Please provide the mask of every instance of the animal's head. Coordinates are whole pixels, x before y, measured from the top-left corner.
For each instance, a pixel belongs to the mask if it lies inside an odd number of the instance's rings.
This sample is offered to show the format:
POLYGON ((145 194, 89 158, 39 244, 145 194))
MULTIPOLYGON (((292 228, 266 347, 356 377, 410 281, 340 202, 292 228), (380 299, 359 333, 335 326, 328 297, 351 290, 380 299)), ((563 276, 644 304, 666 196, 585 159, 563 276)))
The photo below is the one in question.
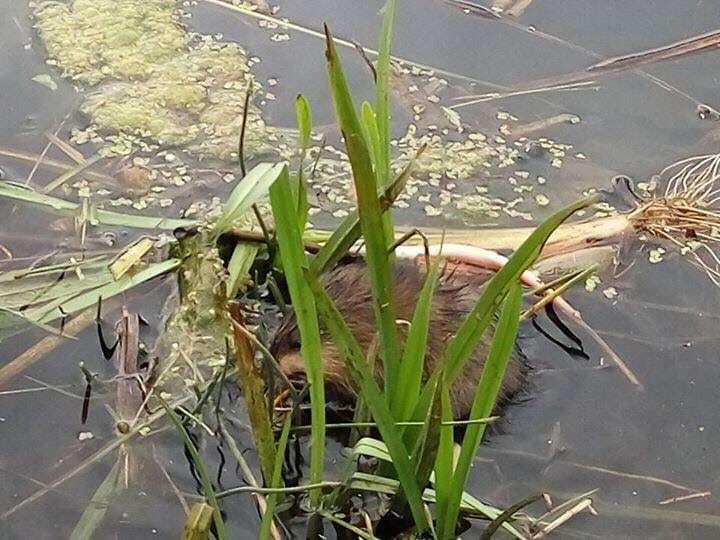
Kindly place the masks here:
MULTIPOLYGON (((286 317, 276 334, 271 345, 270 350, 279 365, 281 371, 297 388, 301 388, 307 381, 306 363, 302 353, 302 346, 299 328, 294 314, 290 313, 286 317)), ((325 332, 321 332, 321 338, 320 359, 323 365, 325 383, 328 389, 337 391, 341 394, 352 391, 344 360, 340 352, 329 335, 325 332)))

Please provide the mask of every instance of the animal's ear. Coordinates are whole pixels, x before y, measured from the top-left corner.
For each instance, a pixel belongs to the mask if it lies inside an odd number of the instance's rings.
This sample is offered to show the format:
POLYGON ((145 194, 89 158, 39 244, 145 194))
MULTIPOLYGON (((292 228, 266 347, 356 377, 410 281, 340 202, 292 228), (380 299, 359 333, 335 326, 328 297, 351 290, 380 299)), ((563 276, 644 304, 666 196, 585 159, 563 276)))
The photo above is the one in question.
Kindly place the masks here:
POLYGON ((301 347, 301 341, 300 337, 299 332, 293 332, 291 336, 290 337, 290 342, 289 344, 291 349, 300 349, 301 347))

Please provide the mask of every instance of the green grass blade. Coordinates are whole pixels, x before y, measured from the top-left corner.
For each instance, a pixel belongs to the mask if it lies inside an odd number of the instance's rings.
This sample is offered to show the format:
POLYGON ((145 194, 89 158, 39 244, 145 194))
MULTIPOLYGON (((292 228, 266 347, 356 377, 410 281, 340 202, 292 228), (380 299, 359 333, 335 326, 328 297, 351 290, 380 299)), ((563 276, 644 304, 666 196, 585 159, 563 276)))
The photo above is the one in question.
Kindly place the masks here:
MULTIPOLYGON (((185 219, 176 219, 160 217, 126 214, 100 209, 96 209, 93 216, 93 220, 105 225, 149 229, 172 230, 181 227, 191 227, 198 224, 197 220, 185 219)), ((23 185, 5 181, 0 181, 0 196, 46 207, 59 214, 70 217, 76 217, 80 215, 82 208, 80 204, 40 193, 23 185)))
POLYGON ((442 388, 438 383, 435 388, 433 401, 422 428, 421 433, 417 440, 413 455, 413 463, 416 464, 416 475, 419 486, 427 486, 432 473, 439 448, 442 425, 442 388))
MULTIPOLYGON (((350 213, 333 233, 313 259, 311 265, 311 270, 315 275, 319 275, 333 267, 347 252, 361 236, 361 228, 357 211, 350 213)), ((397 197, 404 189, 415 162, 414 158, 393 181, 391 185, 386 188, 380 200, 381 208, 384 212, 390 207, 397 197)))
POLYGON ((118 280, 106 284, 69 299, 61 301, 57 305, 48 307, 44 306, 29 309, 24 312, 25 316, 46 324, 96 304, 100 298, 107 299, 158 276, 173 270, 180 265, 180 259, 169 259, 162 262, 152 264, 133 274, 127 274, 118 280))
POLYGON ((95 536, 95 531, 102 522, 113 498, 122 491, 121 476, 122 467, 121 466, 122 459, 118 459, 113 466, 108 474, 93 495, 91 500, 74 528, 70 536, 70 540, 89 540, 95 536))
POLYGON ((295 104, 296 116, 299 133, 299 141, 300 147, 303 151, 309 147, 312 125, 312 117, 310 104, 306 97, 302 94, 298 94, 296 97, 295 104))
MULTIPOLYGON (((322 481, 325 449, 325 399, 323 366, 320 354, 321 346, 319 326, 313 293, 303 276, 303 270, 309 267, 300 232, 297 226, 297 216, 291 192, 287 167, 283 167, 282 171, 274 184, 270 188, 270 197, 282 263, 301 337, 301 351, 310 388, 311 410, 311 440, 310 483, 318 483, 322 481)), ((318 504, 321 492, 317 490, 310 493, 312 504, 318 504)))
MULTIPOLYGON (((275 463, 271 482, 269 487, 274 488, 278 488, 282 487, 282 480, 281 478, 283 459, 289 437, 290 429, 292 422, 292 415, 288 415, 283 427, 275 455, 275 463)), ((270 538, 271 527, 278 498, 278 493, 271 493, 267 498, 267 506, 262 518, 260 530, 258 537, 262 540, 270 538)))
MULTIPOLYGON (((452 479, 453 469, 454 433, 453 428, 449 426, 443 426, 441 429, 438 450, 435 463, 434 485, 436 494, 436 513, 438 517, 438 522, 436 526, 439 528, 443 525, 443 518, 446 514, 444 508, 448 503, 452 479)), ((440 384, 442 393, 441 400, 442 416, 443 422, 452 421, 453 416, 449 392, 449 387, 443 379, 440 384)))
MULTIPOLYGON (((383 19, 380 34, 376 72, 375 97, 375 112, 374 117, 377 135, 377 150, 375 154, 375 165, 376 175, 380 186, 385 186, 390 182, 391 174, 391 119, 389 89, 391 50, 394 16, 395 10, 395 0, 388 0, 383 9, 383 19)), ((393 232, 394 228, 392 215, 388 213, 382 217, 385 227, 386 241, 389 245, 393 242, 393 232)))
POLYGON ((375 113, 372 108, 371 104, 367 102, 363 102, 361 109, 361 114, 363 131, 368 142, 368 148, 370 152, 373 167, 377 175, 378 170, 377 157, 379 153, 381 153, 379 136, 375 113))
MULTIPOLYGON (((598 201, 598 195, 580 200, 567 206, 554 214, 536 228, 514 253, 509 260, 484 286, 483 292, 475 306, 451 340, 440 357, 437 370, 442 369, 449 385, 462 370, 467 360, 471 355, 492 319, 493 314, 504 297, 510 283, 517 281, 523 272, 532 265, 550 236, 561 223, 576 211, 598 201)), ((413 415, 413 420, 422 420, 428 409, 432 395, 426 382, 422 391, 413 415)))
POLYGON ((241 179, 224 204, 222 214, 215 224, 215 234, 220 235, 232 227, 235 221, 249 211, 251 207, 265 196, 269 188, 285 168, 285 163, 278 163, 274 165, 267 163, 260 163, 247 173, 245 177, 241 179))
POLYGON ((385 395, 389 404, 396 393, 399 358, 399 345, 393 306, 391 268, 391 262, 388 252, 388 235, 393 232, 385 230, 378 192, 377 179, 372 168, 369 152, 333 40, 326 25, 326 55, 332 93, 339 125, 343 134, 352 169, 358 205, 358 213, 366 247, 366 256, 373 295, 373 304, 380 335, 379 342, 385 377, 385 395))
POLYGON ((372 372, 368 366, 362 350, 341 315, 324 289, 317 279, 308 275, 308 279, 316 300, 319 314, 346 362, 348 369, 359 388, 371 412, 392 460, 393 465, 402 486, 418 530, 423 532, 428 526, 422 502, 422 491, 416 480, 414 468, 400 434, 394 423, 394 419, 372 372))
MULTIPOLYGON (((399 488, 399 482, 393 479, 365 473, 355 472, 350 479, 350 489, 393 495, 399 488)), ((461 510, 473 516, 481 516, 490 520, 495 519, 502 514, 502 510, 484 503, 467 493, 463 493, 461 510)), ((526 540, 527 537, 506 521, 502 526, 504 530, 519 540, 526 540)), ((435 489, 426 488, 422 499, 428 503, 437 503, 437 494, 435 489)), ((385 453, 377 458, 390 462, 389 456, 385 453)), ((380 454, 380 448, 376 447, 377 453, 380 454)), ((366 455, 362 450, 359 454, 366 455)))
POLYGON ((158 398, 161 404, 184 441, 184 444, 193 462, 203 488, 203 494, 209 505, 213 507, 213 514, 217 536, 219 540, 224 540, 228 538, 218 502, 215 495, 215 490, 202 458, 187 431, 183 423, 177 415, 167 403, 162 398, 158 398))
POLYGON ((414 310, 413 317, 405 345, 399 371, 399 379, 402 383, 402 390, 393 404, 394 415, 398 421, 405 421, 410 419, 417 403, 422 383, 427 345, 427 341, 431 312, 431 306, 440 271, 439 260, 434 263, 427 276, 414 310))
POLYGON ((249 272, 259 250, 258 244, 247 244, 238 242, 235 246, 228 265, 227 298, 234 298, 239 291, 250 282, 249 272))
POLYGON ((304 95, 298 93, 295 102, 296 115, 299 133, 300 153, 300 161, 298 166, 297 179, 297 212, 299 219, 299 228, 301 232, 304 231, 307 222, 309 206, 307 199, 307 187, 304 178, 303 169, 307 151, 310 141, 312 125, 312 117, 310 103, 304 95))
MULTIPOLYGON (((488 357, 484 366, 470 415, 471 419, 483 417, 490 414, 496 402, 506 369, 509 360, 515 345, 522 302, 522 290, 518 281, 510 287, 503 305, 488 357)), ((441 534, 441 538, 449 538, 454 534, 463 491, 472 462, 485 430, 486 424, 473 424, 467 427, 463 440, 457 465, 453 474, 449 497, 443 509, 441 534)))
POLYGON ((393 25, 395 10, 395 0, 388 0, 383 9, 383 18, 378 49, 377 71, 377 79, 375 89, 375 114, 378 137, 378 152, 376 156, 376 168, 379 184, 383 186, 390 182, 390 164, 391 116, 390 111, 389 88, 390 65, 393 25))
POLYGON ((589 197, 569 205, 554 214, 536 228, 511 257, 507 263, 488 281, 479 300, 443 353, 439 364, 446 367, 447 380, 451 384, 464 366, 465 362, 472 353, 510 284, 518 280, 522 273, 531 266, 540 253, 546 241, 558 226, 576 211, 595 202, 598 197, 589 197))

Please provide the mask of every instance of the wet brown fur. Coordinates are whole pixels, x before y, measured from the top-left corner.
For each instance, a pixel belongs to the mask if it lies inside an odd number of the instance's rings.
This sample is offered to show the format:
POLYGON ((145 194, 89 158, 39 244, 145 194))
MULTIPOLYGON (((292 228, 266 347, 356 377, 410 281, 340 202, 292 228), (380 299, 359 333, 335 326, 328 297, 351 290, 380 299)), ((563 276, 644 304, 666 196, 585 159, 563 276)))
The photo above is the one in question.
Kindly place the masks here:
MULTIPOLYGON (((446 345, 477 301, 484 279, 459 273, 447 273, 441 277, 433 299, 424 376, 429 374, 446 345)), ((324 285, 364 351, 369 349, 376 335, 371 291, 365 263, 356 262, 341 266, 324 277, 324 285)), ((399 328, 404 330, 412 319, 415 305, 425 278, 425 271, 412 261, 397 261, 394 266, 393 296, 396 319, 400 320, 399 328)), ((452 387, 452 399, 456 419, 468 418, 476 388, 489 349, 488 345, 492 332, 489 328, 452 387)), ((300 350, 300 337, 294 314, 287 314, 270 347, 284 373, 292 380, 304 378, 304 366, 300 350)), ((322 355, 325 365, 325 378, 329 396, 344 403, 354 403, 355 392, 342 357, 328 334, 322 333, 322 355)), ((508 365, 498 401, 501 406, 521 390, 525 382, 526 365, 521 352, 516 348, 508 365)), ((377 361, 377 374, 381 377, 381 362, 377 361)))

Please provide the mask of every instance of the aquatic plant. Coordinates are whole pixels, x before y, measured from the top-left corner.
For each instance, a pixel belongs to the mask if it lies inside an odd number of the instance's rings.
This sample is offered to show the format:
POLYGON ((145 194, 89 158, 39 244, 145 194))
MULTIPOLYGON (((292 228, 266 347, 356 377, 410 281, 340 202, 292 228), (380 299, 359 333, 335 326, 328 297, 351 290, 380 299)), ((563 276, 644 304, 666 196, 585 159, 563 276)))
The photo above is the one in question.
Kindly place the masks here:
MULTIPOLYGON (((308 261, 303 251, 302 234, 288 174, 281 175, 270 190, 282 264, 299 324, 303 356, 310 386, 312 419, 311 440, 311 484, 317 485, 322 474, 322 449, 324 445, 325 403, 319 347, 319 319, 341 352, 362 399, 370 410, 399 481, 399 488, 390 507, 398 516, 409 510, 418 533, 429 531, 441 538, 454 536, 469 467, 483 434, 483 424, 472 425, 466 431, 457 465, 453 467, 452 414, 449 408, 448 388, 475 347, 497 309, 503 306, 490 354, 477 390, 471 422, 487 417, 494 406, 517 329, 520 312, 520 290, 517 279, 539 254, 542 246, 555 228, 574 211, 588 204, 584 201, 565 209, 537 229, 487 285, 474 310, 450 342, 438 365, 442 367, 427 380, 410 384, 410 380, 421 373, 425 352, 422 343, 428 330, 427 315, 437 273, 431 272, 418 304, 401 364, 402 345, 398 338, 392 303, 390 272, 392 248, 380 196, 382 165, 377 147, 379 119, 370 104, 364 103, 362 119, 357 113, 331 35, 327 30, 326 54, 333 99, 352 168, 358 203, 358 215, 349 217, 333 236, 344 236, 345 242, 330 239, 316 257, 322 259, 332 259, 323 252, 354 244, 361 232, 364 240, 379 336, 378 354, 384 366, 385 381, 379 385, 367 362, 366 352, 361 349, 318 279, 318 267, 308 261), (422 495, 434 468, 435 472, 435 526, 429 521, 422 495), (423 429, 404 432, 395 423, 409 420, 419 421, 423 429), (400 370, 413 376, 398 384, 400 370), (451 424, 443 428, 440 424, 443 420, 451 424)), ((390 32, 387 20, 392 18, 393 5, 391 0, 386 7, 386 32, 390 32)), ((310 501, 316 508, 321 498, 315 491, 310 501)), ((389 513, 380 522, 380 527, 397 527, 386 523, 389 513)))

